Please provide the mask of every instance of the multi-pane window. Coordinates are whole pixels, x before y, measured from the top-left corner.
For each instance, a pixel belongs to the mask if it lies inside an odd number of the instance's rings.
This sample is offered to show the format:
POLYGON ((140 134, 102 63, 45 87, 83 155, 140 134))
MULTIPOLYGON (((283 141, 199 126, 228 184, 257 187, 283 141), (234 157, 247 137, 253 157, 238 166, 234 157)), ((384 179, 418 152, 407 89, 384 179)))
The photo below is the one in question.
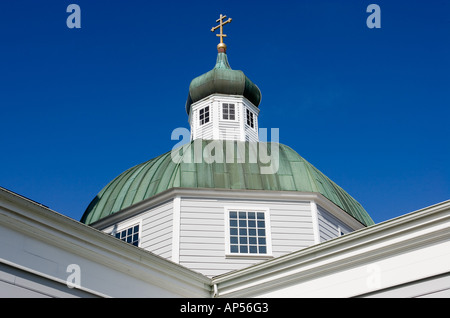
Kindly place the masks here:
POLYGON ((116 232, 115 237, 133 245, 138 246, 139 242, 139 225, 135 225, 130 227, 116 232))
POLYGON ((252 128, 256 127, 254 125, 254 116, 253 112, 252 112, 248 109, 246 109, 246 117, 247 125, 251 127, 252 128))
POLYGON ((199 115, 199 119, 200 125, 202 125, 208 123, 210 119, 209 106, 207 106, 201 109, 200 108, 199 115))
POLYGON ((267 235, 266 231, 267 231, 264 212, 251 211, 229 210, 229 245, 230 253, 243 254, 268 254, 267 235))
POLYGON ((222 109, 223 119, 226 120, 235 120, 235 104, 223 103, 222 105, 222 109))

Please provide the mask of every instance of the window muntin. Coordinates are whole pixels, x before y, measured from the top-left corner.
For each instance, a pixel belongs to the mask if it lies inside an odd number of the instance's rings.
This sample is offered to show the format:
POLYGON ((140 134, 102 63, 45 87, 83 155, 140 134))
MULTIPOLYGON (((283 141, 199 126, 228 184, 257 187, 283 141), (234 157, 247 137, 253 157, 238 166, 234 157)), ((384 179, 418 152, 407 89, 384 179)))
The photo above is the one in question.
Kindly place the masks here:
POLYGON ((264 212, 248 210, 247 211, 237 210, 228 210, 229 234, 229 253, 236 255, 242 254, 255 255, 269 255, 268 242, 268 228, 267 226, 264 212))
POLYGON ((139 224, 137 224, 130 227, 120 230, 115 233, 115 237, 122 240, 135 246, 139 246, 139 224))
POLYGON ((199 110, 199 120, 200 126, 205 124, 209 122, 210 119, 209 106, 207 106, 199 110))
POLYGON ((246 109, 246 119, 247 125, 251 127, 251 128, 255 128, 254 121, 254 116, 253 112, 252 112, 248 109, 246 109))
POLYGON ((225 103, 223 103, 222 106, 222 118, 225 120, 235 120, 235 104, 225 103))

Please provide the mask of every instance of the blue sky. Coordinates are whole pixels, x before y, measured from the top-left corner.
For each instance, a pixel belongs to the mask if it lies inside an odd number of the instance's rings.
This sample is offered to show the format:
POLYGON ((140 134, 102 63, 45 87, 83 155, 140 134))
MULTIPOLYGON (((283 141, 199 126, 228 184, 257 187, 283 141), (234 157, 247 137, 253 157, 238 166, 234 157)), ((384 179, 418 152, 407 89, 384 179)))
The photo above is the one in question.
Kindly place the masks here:
POLYGON ((91 200, 107 183, 126 169, 170 150, 177 142, 170 139, 172 129, 189 126, 184 108, 190 80, 214 67, 218 39, 210 30, 221 12, 234 20, 225 27, 228 58, 232 69, 241 69, 262 91, 259 122, 260 127, 279 128, 280 142, 291 147, 360 202, 377 223, 446 200, 450 198, 450 1, 363 1, 359 0, 323 1, 166 1, 18 0, 0 2, 0 104, 1 114, 0 137, 0 185, 78 220, 91 200), (81 29, 68 29, 66 7, 73 2, 81 7, 81 29), (366 6, 377 3, 381 10, 381 29, 368 29, 366 6))

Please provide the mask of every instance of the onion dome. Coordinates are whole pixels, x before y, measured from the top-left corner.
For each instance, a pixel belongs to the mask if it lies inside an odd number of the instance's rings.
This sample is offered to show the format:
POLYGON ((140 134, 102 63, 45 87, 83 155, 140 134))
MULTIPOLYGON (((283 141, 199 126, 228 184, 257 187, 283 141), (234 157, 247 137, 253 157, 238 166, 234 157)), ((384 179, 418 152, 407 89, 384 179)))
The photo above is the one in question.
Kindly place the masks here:
MULTIPOLYGON (((91 224, 117 212, 172 188, 223 189, 242 190, 294 191, 320 193, 337 206, 364 225, 368 226, 374 224, 369 215, 359 203, 345 191, 289 147, 279 143, 254 143, 234 141, 234 162, 227 159, 225 163, 215 162, 211 163, 205 158, 198 163, 185 157, 194 158, 196 149, 200 147, 202 156, 209 152, 206 148, 211 141, 202 140, 198 139, 183 147, 183 151, 177 160, 172 159, 172 150, 155 158, 131 168, 121 174, 104 187, 92 201, 82 217, 81 222, 91 224), (267 163, 262 163, 259 159, 242 161, 240 157, 244 148, 246 156, 257 147, 266 146, 269 154, 274 147, 278 147, 279 166, 276 172, 268 174, 262 172, 267 163), (201 147, 193 146, 197 142, 201 142, 201 147)), ((229 143, 222 143, 224 155, 229 143)), ((181 148, 173 150, 178 155, 181 148)))
POLYGON ((216 63, 214 68, 208 72, 193 79, 190 84, 189 89, 189 93, 186 104, 186 110, 189 115, 191 104, 196 102, 212 94, 240 95, 248 99, 251 103, 257 107, 259 106, 261 99, 261 93, 259 89, 242 71, 231 69, 224 49, 218 49, 219 51, 217 57, 216 63))

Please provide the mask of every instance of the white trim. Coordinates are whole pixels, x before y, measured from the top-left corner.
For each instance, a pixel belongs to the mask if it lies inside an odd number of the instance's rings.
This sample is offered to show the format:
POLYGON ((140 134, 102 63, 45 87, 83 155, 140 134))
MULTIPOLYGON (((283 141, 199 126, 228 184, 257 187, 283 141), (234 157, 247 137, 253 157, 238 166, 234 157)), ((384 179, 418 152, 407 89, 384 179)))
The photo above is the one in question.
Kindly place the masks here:
MULTIPOLYGON (((22 266, 14 262, 9 261, 2 258, 0 258, 0 264, 4 264, 13 268, 36 276, 41 277, 59 284, 63 285, 67 285, 67 280, 64 280, 32 269, 28 267, 22 266)), ((73 287, 81 291, 100 297, 107 298, 112 298, 106 294, 98 292, 94 290, 86 288, 82 286, 77 286, 73 287)), ((14 284, 22 287, 20 279, 19 281, 14 282, 14 284)), ((23 287, 28 289, 30 286, 25 283, 23 287)), ((40 293, 44 293, 40 290, 35 290, 40 293)), ((53 295, 49 295, 50 297, 53 295)), ((1 282, 1 277, 0 280, 1 282)))
POLYGON ((216 100, 212 100, 211 103, 212 108, 211 106, 212 115, 211 119, 212 127, 212 139, 219 139, 220 137, 219 123, 220 117, 220 102, 216 100))
MULTIPOLYGON (((157 286, 181 296, 192 297, 210 297, 214 295, 224 297, 281 296, 300 297, 351 297, 395 288, 450 272, 448 261, 450 254, 450 201, 446 201, 316 245, 239 270, 217 276, 212 279, 148 252, 115 239, 106 233, 101 232, 6 190, 0 188, 0 224, 23 235, 87 260, 85 267, 94 263, 104 267, 95 281, 103 285, 86 286, 86 291, 93 291, 102 296, 112 296, 109 289, 116 284, 107 285, 112 273, 133 277, 149 286, 157 286), (370 286, 369 267, 379 266, 382 276, 378 290, 370 286)), ((24 260, 18 265, 15 257, 1 260, 21 269, 61 283, 66 278, 49 268, 42 272, 35 269, 32 261, 24 260)), ((293 198, 316 198, 316 202, 320 202, 320 196, 304 193, 293 198)), ((12 252, 22 253, 21 242, 11 241, 15 248, 12 252)), ((125 297, 130 295, 131 290, 120 288, 120 296, 125 297)), ((172 191, 158 197, 159 200, 167 199, 167 195, 180 194, 172 191)), ((239 192, 227 192, 226 194, 239 198, 239 192)), ((8 251, 5 245, 0 245, 1 253, 8 251)), ((62 265, 68 260, 60 259, 62 265)), ((264 194, 256 193, 253 198, 264 194)), ((267 199, 271 193, 265 192, 267 199)), ((1 257, 7 257, 6 252, 1 257)))
POLYGON ((450 201, 446 201, 345 235, 325 242, 236 271, 214 277, 211 283, 216 284, 222 297, 353 297, 397 287, 424 279, 450 273, 448 261, 450 254, 450 201), (373 284, 370 269, 379 268, 381 277, 379 284, 373 284))
POLYGON ((264 259, 273 257, 272 246, 271 228, 270 219, 270 209, 266 207, 253 206, 243 204, 239 205, 229 205, 224 207, 225 233, 224 237, 225 241, 225 258, 260 258, 264 259), (254 212, 260 212, 264 213, 265 228, 266 236, 266 254, 239 253, 231 253, 230 248, 230 241, 229 212, 233 210, 239 211, 254 212))
POLYGON ((172 238, 172 261, 176 263, 179 263, 180 253, 180 229, 181 207, 181 198, 177 195, 173 200, 173 215, 172 238))
POLYGON ((356 230, 361 228, 364 227, 362 224, 349 214, 345 212, 340 208, 332 202, 321 195, 319 196, 321 196, 326 200, 320 200, 320 197, 314 200, 316 203, 316 205, 318 205, 322 208, 347 226, 351 228, 352 230, 356 230))
POLYGON ((226 189, 194 188, 186 188, 176 187, 164 191, 154 196, 133 205, 91 224, 91 226, 102 230, 122 220, 129 218, 153 207, 157 205, 168 201, 172 201, 174 196, 190 198, 197 198, 208 197, 234 199, 257 200, 289 201, 296 202, 314 201, 353 229, 356 230, 366 227, 326 198, 322 194, 314 192, 282 191, 258 190, 226 189))
MULTIPOLYGON (((238 109, 238 105, 236 102, 224 101, 220 101, 219 104, 219 119, 220 121, 231 122, 238 122, 238 118, 237 113, 238 109), (224 104, 227 104, 228 106, 233 105, 235 113, 234 114, 235 119, 224 119, 223 116, 223 108, 224 104)), ((228 116, 230 116, 230 108, 228 108, 228 116)))
POLYGON ((239 104, 240 121, 239 123, 240 137, 240 141, 244 141, 246 140, 245 127, 245 115, 246 103, 242 101, 239 104))
MULTIPOLYGON (((184 297, 207 297, 211 294, 210 279, 192 270, 163 258, 145 250, 126 243, 98 230, 67 217, 0 187, 0 224, 16 232, 46 245, 51 249, 64 252, 85 261, 82 271, 88 271, 91 266, 103 266, 104 268, 98 275, 103 275, 85 285, 82 279, 82 287, 88 290, 94 290, 94 284, 96 292, 107 296, 126 297, 136 291, 132 285, 119 289, 110 289, 115 285, 107 282, 112 279, 111 272, 122 277, 129 276, 132 280, 137 279, 150 288, 154 288, 184 297)), ((57 279, 67 279, 66 272, 55 271, 53 267, 48 267, 43 271, 39 271, 41 275, 53 276, 57 279)), ((34 263, 25 259, 17 265, 34 270, 34 263)), ((53 259, 63 265, 76 260, 58 259, 53 259)), ((7 257, 6 247, 2 245, 0 249, 3 258, 7 257)), ((17 253, 25 253, 18 247, 17 253)), ((19 246, 21 242, 11 242, 19 246)))
POLYGON ((337 226, 337 233, 338 231, 337 236, 339 236, 337 237, 342 236, 348 233, 339 223, 337 226))
POLYGON ((310 202, 311 207, 311 211, 312 223, 314 238, 314 243, 316 244, 320 243, 320 234, 319 230, 318 213, 317 206, 315 202, 313 201, 310 202))

